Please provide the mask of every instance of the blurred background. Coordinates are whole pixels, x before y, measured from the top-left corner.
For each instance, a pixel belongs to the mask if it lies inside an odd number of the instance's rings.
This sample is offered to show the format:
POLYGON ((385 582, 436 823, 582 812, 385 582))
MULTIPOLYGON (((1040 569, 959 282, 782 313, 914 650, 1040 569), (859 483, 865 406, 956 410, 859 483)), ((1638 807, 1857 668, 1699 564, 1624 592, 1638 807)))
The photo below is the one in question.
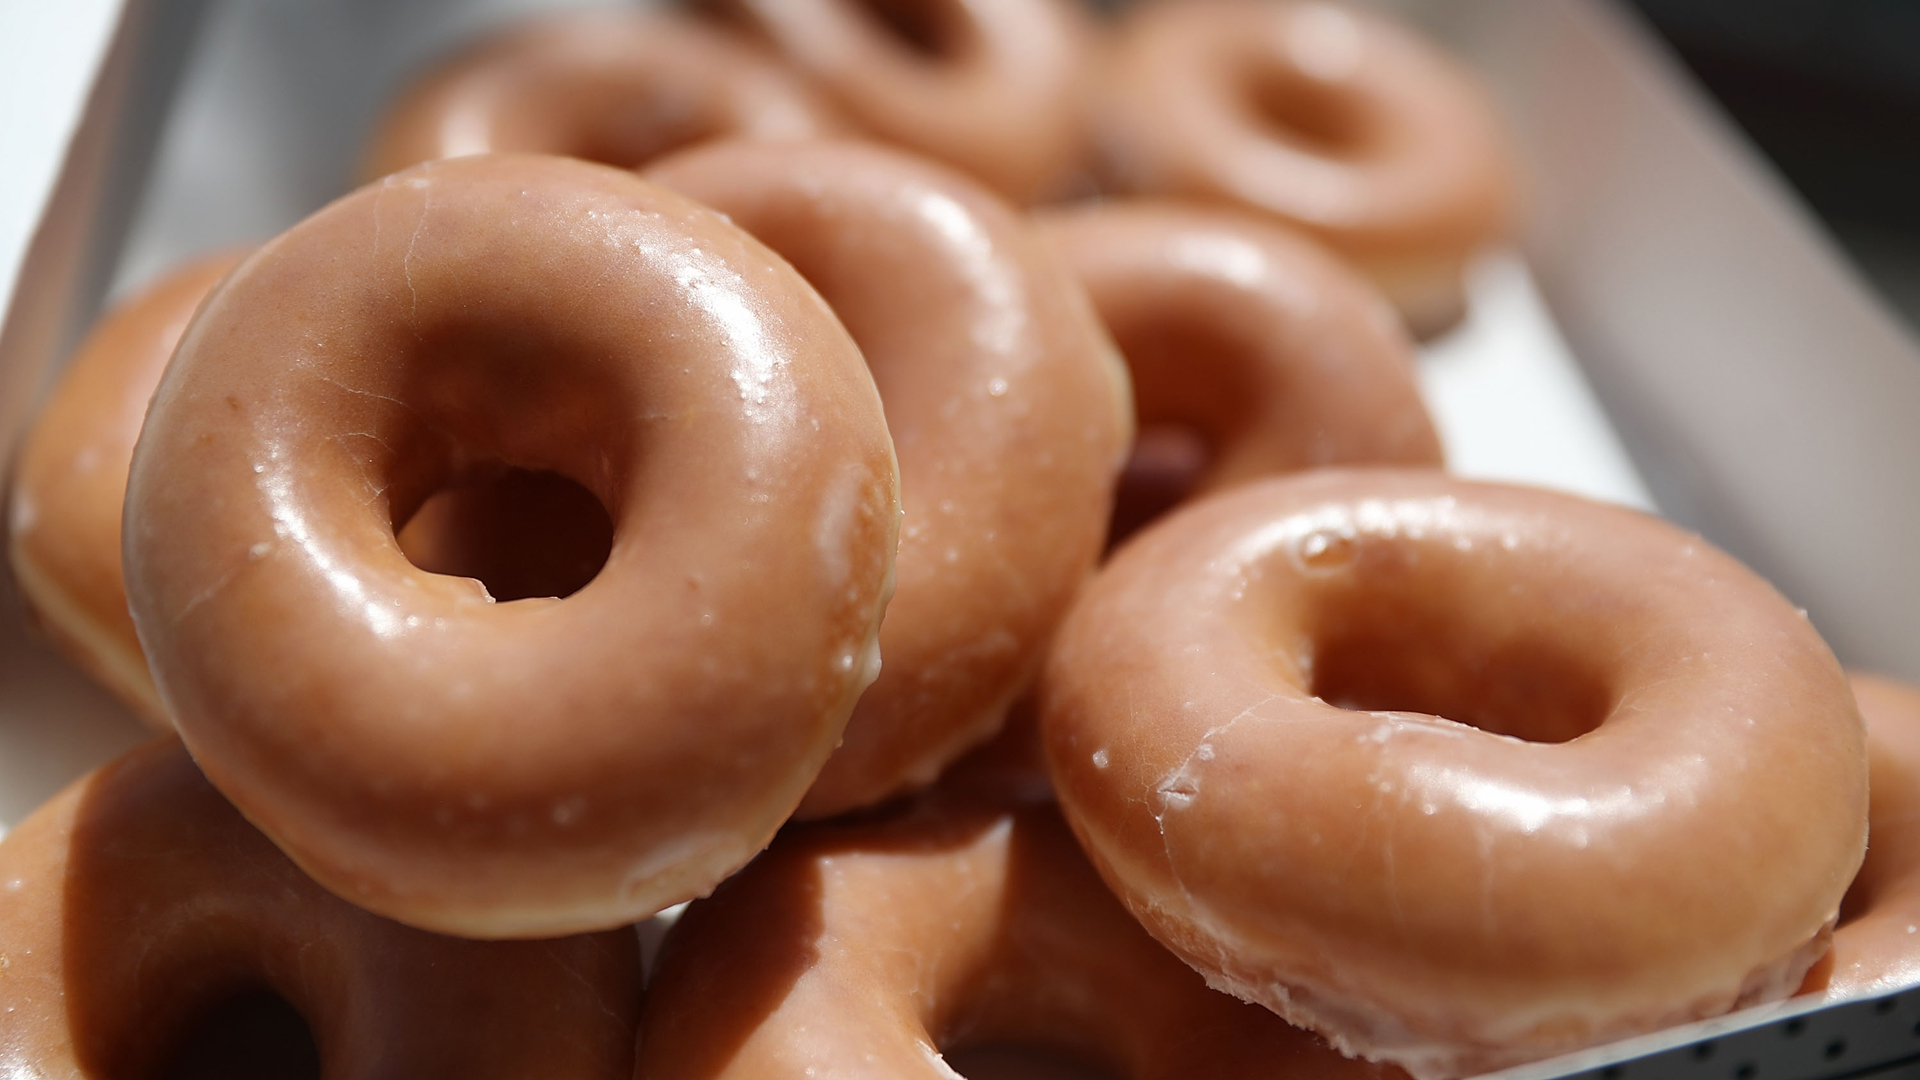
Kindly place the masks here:
POLYGON ((1910 326, 1920 331, 1920 0, 1631 0, 1750 138, 1766 153, 1910 326))

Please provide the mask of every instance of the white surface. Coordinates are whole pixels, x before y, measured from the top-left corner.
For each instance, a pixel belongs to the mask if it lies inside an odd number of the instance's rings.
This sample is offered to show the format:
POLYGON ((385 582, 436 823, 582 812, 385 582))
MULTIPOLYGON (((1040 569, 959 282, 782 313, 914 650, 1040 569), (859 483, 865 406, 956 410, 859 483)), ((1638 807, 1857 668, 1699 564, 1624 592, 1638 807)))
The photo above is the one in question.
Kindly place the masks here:
POLYGON ((0 0, 0 298, 11 297, 19 266, 56 181, 70 138, 78 127, 97 72, 111 42, 121 5, 120 0, 0 0))
POLYGON ((1469 277, 1470 312, 1463 324, 1424 349, 1418 372, 1422 393, 1440 431, 1450 470, 1465 477, 1538 485, 1651 511, 1653 502, 1541 298, 1528 269, 1516 255, 1502 253, 1482 259, 1469 277))

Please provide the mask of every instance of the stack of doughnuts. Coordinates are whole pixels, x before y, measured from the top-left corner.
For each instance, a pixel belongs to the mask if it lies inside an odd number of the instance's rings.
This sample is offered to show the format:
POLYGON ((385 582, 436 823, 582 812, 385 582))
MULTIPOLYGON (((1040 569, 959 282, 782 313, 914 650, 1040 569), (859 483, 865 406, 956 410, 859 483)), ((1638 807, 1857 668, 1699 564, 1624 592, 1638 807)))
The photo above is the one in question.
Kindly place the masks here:
POLYGON ((1791 995, 1872 993, 1920 977, 1907 821, 1920 778, 1920 692, 1845 671, 1800 611, 1735 559, 1660 519, 1562 494, 1453 478, 1413 377, 1414 341, 1460 316, 1464 265, 1511 224, 1513 187, 1497 121, 1469 78, 1411 31, 1338 5, 1270 0, 1144 0, 1111 23, 1064 0, 732 0, 688 13, 571 15, 504 31, 449 57, 404 90, 370 139, 365 183, 256 249, 187 263, 108 313, 81 347, 22 448, 10 497, 10 559, 38 625, 160 734, 76 783, 0 844, 0 1071, 30 1075, 178 1074, 260 1000, 328 1076, 551 1074, 624 1079, 1002 1075, 1461 1077, 1791 995), (647 975, 633 927, 688 902, 647 975))

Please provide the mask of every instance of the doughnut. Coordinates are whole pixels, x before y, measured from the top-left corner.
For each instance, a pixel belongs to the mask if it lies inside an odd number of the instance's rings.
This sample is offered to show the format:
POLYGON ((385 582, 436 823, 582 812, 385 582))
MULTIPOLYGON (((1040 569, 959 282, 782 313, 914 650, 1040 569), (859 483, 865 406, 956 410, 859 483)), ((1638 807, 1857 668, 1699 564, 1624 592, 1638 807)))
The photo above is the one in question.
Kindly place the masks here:
POLYGON ((844 739, 799 807, 802 818, 829 817, 932 782, 944 766, 997 731, 1010 702, 1030 682, 1045 644, 1099 555, 1111 494, 1130 428, 1125 371, 1072 278, 1011 208, 960 174, 892 150, 853 143, 781 144, 733 142, 688 150, 649 169, 647 176, 718 210, 783 256, 820 291, 861 348, 881 393, 900 463, 903 512, 895 594, 879 639, 885 667, 858 705, 844 739))
POLYGON ((121 563, 121 513, 129 464, 150 397, 185 327, 207 292, 240 259, 240 252, 223 252, 194 259, 170 271, 111 309, 85 337, 20 447, 10 500, 9 557, 27 607, 57 647, 151 726, 163 730, 171 727, 147 669, 127 606, 121 563))
POLYGON ((1871 768, 1870 837, 1866 858, 1842 903, 1830 954, 1810 973, 1802 991, 1823 992, 1833 1000, 1872 996, 1920 984, 1920 690, 1877 676, 1853 672, 1850 680, 1866 725, 1871 768))
POLYGON ((602 11, 553 15, 498 32, 449 57, 408 88, 383 116, 370 143, 362 173, 369 180, 426 161, 498 150, 561 154, 630 168, 676 148, 721 136, 779 139, 810 138, 844 130, 844 121, 805 82, 763 51, 723 30, 671 13, 602 11))
POLYGON ((649 992, 636 1075, 653 1080, 797 1080, 818 1075, 939 1079, 975 1074, 969 1061, 993 1057, 1038 1058, 1137 1080, 1251 1076, 1323 1080, 1404 1077, 1398 1070, 1342 1058, 1313 1036, 1262 1010, 1217 993, 1144 933, 1102 884, 1051 806, 965 801, 917 806, 886 821, 789 829, 765 855, 707 899, 694 903, 668 935, 649 992))
POLYGON ((81 779, 28 818, 0 844, 0 993, 0 1058, 9 1076, 118 1077, 171 1075, 195 1033, 235 1000, 276 994, 305 1021, 327 1077, 451 1076, 517 1078, 533 1075, 627 1080, 640 1007, 639 939, 629 930, 534 942, 473 942, 416 931, 358 909, 313 884, 206 782, 175 738, 146 744, 81 779))
POLYGON ((1320 247, 1287 229, 1232 211, 1150 202, 1115 202, 1038 216, 1041 228, 1081 281, 1129 365, 1139 430, 1163 436, 1142 439, 1119 488, 1113 534, 1117 540, 1191 492, 1210 490, 1266 475, 1335 464, 1443 465, 1441 445, 1413 378, 1413 348, 1397 320, 1372 287, 1320 247), (1178 463, 1180 444, 1167 428, 1197 436, 1201 451, 1184 470, 1178 463))
POLYGON ((1401 1064, 1417 1077, 1467 1076, 1788 995, 1826 949, 1839 901, 1863 856, 1868 769, 1861 722, 1839 665, 1804 616, 1755 575, 1696 536, 1632 511, 1544 491, 1455 480, 1435 471, 1326 470, 1247 485, 1192 504, 1137 535, 1094 580, 1061 628, 1038 689, 1046 760, 1065 814, 1104 877, 1152 934, 1221 988, 1319 1032, 1348 1054, 1401 1064))
POLYGON ((163 701, 208 778, 320 884, 368 909, 420 928, 481 938, 550 936, 628 923, 706 891, 764 846, 812 781, 879 663, 875 645, 898 529, 897 473, 879 399, 857 347, 808 285, 767 249, 711 211, 620 170, 559 157, 496 155, 430 163, 346 195, 245 260, 205 302, 160 384, 130 470, 124 554, 131 611, 163 701), (614 523, 606 565, 573 595, 497 602, 479 580, 425 572, 407 560, 394 534, 435 491, 499 467, 554 473, 590 491, 614 523))
POLYGON ((1497 240, 1509 226, 1515 187, 1508 151, 1494 111, 1470 76, 1432 46, 1383 17, 1331 3, 1290 3, 1277 0, 1154 0, 1134 6, 1122 21, 1103 67, 1094 120, 1106 181, 1117 189, 1244 206, 1302 226, 1347 256, 1374 279, 1418 335, 1430 335, 1453 323, 1464 309, 1462 266, 1476 250, 1497 240))
MULTIPOLYGON (((185 263, 109 313, 80 348, 24 442, 12 498, 12 556, 15 574, 38 621, 65 652, 157 729, 172 730, 148 672, 128 609, 121 564, 121 518, 128 468, 148 405, 175 345, 202 298, 244 254, 228 251, 185 263)), ((515 470, 479 470, 477 476, 430 499, 397 534, 401 548, 416 565, 433 572, 483 578, 496 599, 567 595, 605 563, 612 531, 603 507, 584 489, 552 474, 515 470)))
POLYGON ((1093 30, 1074 0, 712 0, 717 9, 766 42, 872 135, 943 161, 970 174, 1019 204, 1064 196, 1085 182, 1089 150, 1085 113, 1093 30))

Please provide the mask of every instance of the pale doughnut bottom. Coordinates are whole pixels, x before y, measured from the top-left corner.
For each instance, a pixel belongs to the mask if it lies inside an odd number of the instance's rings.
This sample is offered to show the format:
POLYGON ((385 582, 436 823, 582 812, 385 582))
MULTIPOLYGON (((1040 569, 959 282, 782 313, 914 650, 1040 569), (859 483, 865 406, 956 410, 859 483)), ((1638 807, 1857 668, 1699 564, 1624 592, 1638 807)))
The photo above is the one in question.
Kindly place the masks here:
POLYGON ((14 574, 26 603, 42 630, 69 658, 131 708, 142 722, 159 733, 173 730, 142 653, 127 649, 116 637, 98 624, 53 578, 41 571, 17 535, 10 554, 14 574))
MULTIPOLYGON (((1267 1008, 1293 1024, 1313 1030, 1346 1056, 1398 1065, 1418 1080, 1449 1080, 1486 1073, 1791 997, 1810 970, 1829 951, 1837 911, 1814 937, 1777 960, 1746 972, 1725 986, 1664 1009, 1624 1013, 1594 1007, 1586 1010, 1565 995, 1525 1012, 1503 1011, 1497 1016, 1467 1018, 1478 1031, 1460 1031, 1457 1041, 1436 1040, 1434 1031, 1417 1031, 1400 1018, 1343 989, 1285 984, 1243 962, 1260 951, 1220 946, 1233 935, 1223 927, 1202 929, 1213 921, 1194 911, 1186 919, 1166 907, 1134 912, 1183 958, 1205 957, 1206 965, 1194 965, 1213 989, 1267 1008)), ((1458 1011, 1458 999, 1436 1008, 1435 1012, 1458 1011)))

